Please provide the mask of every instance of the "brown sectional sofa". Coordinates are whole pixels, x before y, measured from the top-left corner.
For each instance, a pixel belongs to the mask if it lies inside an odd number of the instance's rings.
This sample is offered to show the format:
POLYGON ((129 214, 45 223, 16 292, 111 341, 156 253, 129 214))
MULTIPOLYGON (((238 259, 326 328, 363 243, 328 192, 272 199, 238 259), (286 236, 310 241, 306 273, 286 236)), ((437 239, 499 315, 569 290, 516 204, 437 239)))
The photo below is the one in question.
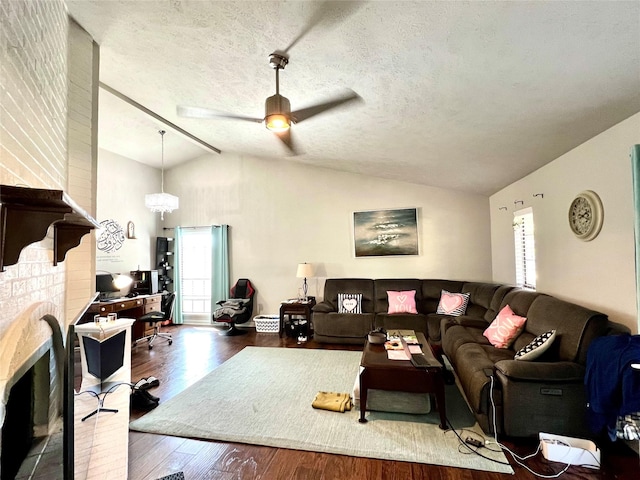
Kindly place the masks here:
POLYGON ((325 280, 323 300, 314 306, 313 311, 314 337, 319 342, 358 344, 364 343, 367 333, 374 328, 382 327, 386 329, 402 328, 423 332, 432 345, 439 345, 441 341, 440 325, 442 320, 450 317, 436 313, 442 290, 456 293, 460 292, 471 293, 465 317, 456 317, 468 323, 492 321, 498 312, 502 299, 514 287, 488 283, 439 280, 399 279, 366 279, 338 278, 325 280), (387 290, 401 291, 416 290, 416 305, 418 314, 388 314, 387 290), (338 313, 337 298, 339 293, 362 293, 362 314, 352 314, 338 313))
POLYGON ((368 332, 375 327, 411 329, 423 332, 436 351, 444 353, 454 369, 459 387, 483 430, 516 437, 537 436, 540 431, 568 435, 588 435, 585 425, 586 401, 584 386, 586 355, 590 342, 598 336, 625 331, 623 327, 608 321, 605 315, 542 293, 523 290, 511 286, 488 283, 439 280, 398 279, 326 279, 324 299, 313 308, 314 333, 316 341, 334 343, 363 343, 368 332), (509 349, 493 347, 483 333, 504 305, 509 305, 515 314, 528 318, 524 328, 509 349), (471 294, 465 315, 455 317, 435 314, 442 290, 471 294), (550 349, 534 361, 513 360, 515 353, 538 335, 556 329, 556 338, 550 349), (403 291, 416 289, 416 305, 418 314, 388 314, 387 290, 403 291), (337 311, 337 297, 338 293, 363 293, 362 314, 342 314, 337 311), (493 390, 493 404, 490 394, 493 390))

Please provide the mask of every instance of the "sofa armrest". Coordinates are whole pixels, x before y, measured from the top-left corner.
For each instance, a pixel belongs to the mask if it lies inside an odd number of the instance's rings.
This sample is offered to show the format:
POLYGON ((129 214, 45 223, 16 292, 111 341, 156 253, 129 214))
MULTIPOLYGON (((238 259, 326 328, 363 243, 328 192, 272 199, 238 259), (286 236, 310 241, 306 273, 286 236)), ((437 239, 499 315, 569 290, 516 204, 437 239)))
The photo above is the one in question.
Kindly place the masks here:
POLYGON ((327 301, 323 301, 321 302, 316 304, 312 309, 313 312, 328 313, 336 312, 336 311, 332 305, 327 301))
POLYGON ((585 367, 575 362, 533 362, 514 360, 500 360, 495 365, 495 369, 510 380, 533 381, 537 381, 546 383, 561 382, 583 382, 585 373, 585 367))

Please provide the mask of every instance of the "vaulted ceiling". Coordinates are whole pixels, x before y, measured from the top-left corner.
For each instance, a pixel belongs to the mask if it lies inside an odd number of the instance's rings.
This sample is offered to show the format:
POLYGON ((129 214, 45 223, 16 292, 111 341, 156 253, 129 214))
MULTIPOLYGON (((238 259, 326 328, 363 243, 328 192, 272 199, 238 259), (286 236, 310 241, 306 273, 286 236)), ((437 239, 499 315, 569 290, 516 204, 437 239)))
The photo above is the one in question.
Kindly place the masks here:
MULTIPOLYGON (((285 1, 215 1, 169 0, 107 1, 67 0, 70 15, 100 44, 100 81, 222 151, 289 161, 489 195, 535 170, 615 124, 640 111, 640 1, 381 1, 353 2, 285 1), (264 100, 275 93, 275 73, 269 65, 269 53, 285 50, 290 62, 280 74, 280 93, 290 100, 293 111, 353 89, 364 101, 345 105, 292 126, 292 133, 302 153, 294 157, 262 124, 225 119, 197 119, 178 117, 177 105, 200 106, 231 114, 264 117, 264 100)), ((159 122, 101 89, 99 147, 157 167, 160 163, 159 122)), ((165 165, 171 166, 207 153, 169 127, 165 140, 165 165)))

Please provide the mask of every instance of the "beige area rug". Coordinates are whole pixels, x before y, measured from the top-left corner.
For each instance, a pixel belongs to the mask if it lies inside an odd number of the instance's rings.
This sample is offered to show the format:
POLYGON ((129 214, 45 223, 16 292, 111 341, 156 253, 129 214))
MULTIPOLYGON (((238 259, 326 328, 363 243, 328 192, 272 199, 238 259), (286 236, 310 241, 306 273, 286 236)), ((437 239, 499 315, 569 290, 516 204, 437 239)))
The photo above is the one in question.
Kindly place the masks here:
MULTIPOLYGON (((132 430, 174 436, 215 440, 362 457, 440 465, 513 474, 512 467, 459 451, 459 441, 453 432, 440 430, 437 410, 425 415, 367 412, 368 424, 358 424, 359 410, 341 413, 312 409, 311 404, 318 391, 351 392, 359 366, 361 352, 329 350, 259 347, 247 347, 195 384, 129 425, 132 430)), ((481 431, 454 385, 447 388, 447 416, 455 428, 481 431)), ((492 453, 482 448, 482 452, 500 462, 508 462, 501 452, 492 453)))

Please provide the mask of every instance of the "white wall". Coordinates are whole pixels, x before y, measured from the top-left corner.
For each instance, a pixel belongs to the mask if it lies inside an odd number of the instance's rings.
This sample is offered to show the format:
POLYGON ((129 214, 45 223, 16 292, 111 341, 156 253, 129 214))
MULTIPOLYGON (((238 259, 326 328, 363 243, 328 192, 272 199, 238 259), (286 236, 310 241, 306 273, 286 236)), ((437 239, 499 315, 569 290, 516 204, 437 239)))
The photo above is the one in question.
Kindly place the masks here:
POLYGON ((110 219, 114 220, 125 229, 125 238, 128 221, 132 221, 135 226, 135 239, 126 238, 119 249, 112 252, 96 251, 96 269, 116 273, 125 273, 140 268, 141 270, 154 269, 155 249, 155 239, 160 215, 149 211, 145 206, 145 194, 160 191, 160 174, 159 170, 105 150, 100 149, 98 156, 97 220, 101 222, 110 219))
POLYGON ((166 191, 180 197, 180 209, 166 216, 165 225, 197 226, 226 223, 230 225, 231 282, 240 277, 250 278, 258 289, 256 313, 277 313, 282 300, 296 296, 302 282, 295 277, 297 264, 306 261, 316 265, 318 278, 309 279, 309 294, 322 298, 324 277, 391 278, 395 277, 440 278, 485 281, 491 281, 490 235, 487 197, 318 168, 287 160, 267 160, 228 154, 204 156, 165 173, 166 191), (351 214, 358 211, 416 206, 418 213, 420 255, 414 256, 354 258, 351 214))
POLYGON ((634 215, 632 195, 630 149, 632 145, 640 143, 640 112, 565 154, 554 161, 490 197, 493 281, 514 284, 515 274, 512 221, 515 201, 523 200, 525 204, 516 208, 533 207, 536 246, 537 290, 601 311, 614 320, 629 326, 634 332, 638 331, 636 300, 636 276, 634 264, 634 215), (600 235, 590 242, 583 242, 574 236, 568 225, 568 208, 574 197, 583 190, 593 190, 600 196, 604 207, 604 222, 600 235), (532 197, 537 193, 544 193, 544 198, 532 197), (499 210, 506 205, 507 211, 499 210))

